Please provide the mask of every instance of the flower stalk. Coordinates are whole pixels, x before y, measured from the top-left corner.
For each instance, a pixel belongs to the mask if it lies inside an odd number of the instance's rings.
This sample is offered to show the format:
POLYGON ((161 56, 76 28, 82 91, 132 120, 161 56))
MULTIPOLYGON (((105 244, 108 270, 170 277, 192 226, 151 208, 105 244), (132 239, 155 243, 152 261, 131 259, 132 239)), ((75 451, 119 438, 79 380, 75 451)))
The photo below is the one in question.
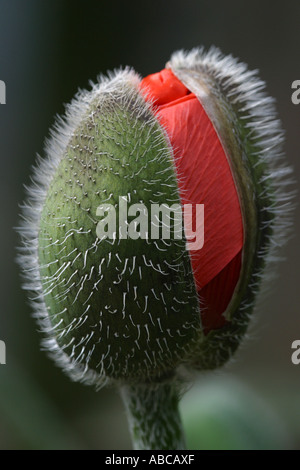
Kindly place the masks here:
POLYGON ((180 398, 180 392, 178 382, 170 382, 128 385, 121 386, 121 395, 126 409, 133 445, 135 450, 181 450, 185 449, 185 442, 183 429, 178 407, 180 398))

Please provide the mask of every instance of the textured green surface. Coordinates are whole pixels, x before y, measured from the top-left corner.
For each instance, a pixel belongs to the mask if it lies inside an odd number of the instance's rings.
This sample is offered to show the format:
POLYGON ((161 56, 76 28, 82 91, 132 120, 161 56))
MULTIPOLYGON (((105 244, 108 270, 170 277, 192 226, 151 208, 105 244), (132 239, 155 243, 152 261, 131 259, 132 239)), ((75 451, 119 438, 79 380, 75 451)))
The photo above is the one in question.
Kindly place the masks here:
POLYGON ((185 239, 179 240, 108 240, 98 241, 95 228, 99 219, 96 215, 97 207, 102 203, 114 204, 118 215, 119 196, 125 196, 130 204, 142 202, 149 208, 151 203, 166 204, 180 203, 176 178, 167 141, 161 129, 135 90, 129 89, 125 94, 121 92, 107 96, 98 96, 92 102, 87 115, 73 135, 49 188, 41 219, 39 241, 39 256, 46 303, 56 339, 59 345, 72 360, 106 376, 121 379, 141 379, 151 376, 157 376, 173 368, 184 359, 193 344, 200 321, 197 300, 189 257, 185 247, 185 239))
POLYGON ((185 449, 185 445, 182 426, 178 408, 179 398, 178 383, 174 383, 148 384, 123 387, 122 394, 128 417, 134 448, 138 450, 180 450, 185 449))

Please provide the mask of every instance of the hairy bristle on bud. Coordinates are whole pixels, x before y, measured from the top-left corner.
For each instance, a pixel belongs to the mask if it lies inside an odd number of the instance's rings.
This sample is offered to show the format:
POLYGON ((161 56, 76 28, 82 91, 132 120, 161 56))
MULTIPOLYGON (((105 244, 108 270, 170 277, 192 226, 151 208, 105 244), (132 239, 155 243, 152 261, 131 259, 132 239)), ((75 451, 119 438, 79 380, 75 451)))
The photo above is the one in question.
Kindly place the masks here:
POLYGON ((80 93, 68 108, 65 120, 59 120, 46 150, 48 158, 40 161, 35 173, 34 184, 29 191, 29 199, 24 209, 24 225, 22 230, 24 245, 21 263, 27 279, 27 288, 37 293, 34 299, 36 316, 47 337, 44 346, 72 378, 99 386, 109 379, 132 381, 159 377, 170 374, 191 353, 200 332, 199 307, 188 253, 186 249, 184 236, 179 240, 151 239, 124 240, 115 238, 102 240, 96 237, 97 207, 107 203, 113 204, 118 215, 120 198, 131 204, 143 203, 150 208, 151 204, 180 203, 171 148, 164 132, 138 90, 139 79, 132 71, 125 70, 100 81, 90 92, 80 93))

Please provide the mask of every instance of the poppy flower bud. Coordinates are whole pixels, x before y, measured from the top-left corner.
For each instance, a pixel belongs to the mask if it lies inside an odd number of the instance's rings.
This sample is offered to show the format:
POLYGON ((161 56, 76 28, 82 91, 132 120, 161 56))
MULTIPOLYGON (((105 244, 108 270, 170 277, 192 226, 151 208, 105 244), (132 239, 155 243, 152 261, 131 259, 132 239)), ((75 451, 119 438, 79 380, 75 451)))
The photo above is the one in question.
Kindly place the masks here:
POLYGON ((58 121, 46 148, 47 158, 39 160, 24 211, 24 223, 21 231, 24 241, 20 262, 27 279, 27 288, 37 292, 34 301, 36 316, 47 337, 44 344, 60 366, 74 379, 100 386, 108 380, 116 380, 124 383, 154 381, 174 375, 180 366, 198 369, 214 368, 224 363, 236 349, 245 332, 259 287, 261 275, 280 240, 286 199, 282 195, 289 170, 280 163, 282 151, 282 131, 271 99, 266 96, 263 82, 244 65, 214 49, 206 53, 200 49, 187 54, 180 52, 175 54, 162 72, 141 79, 134 71, 127 69, 100 79, 89 91, 79 93, 67 109, 65 118, 58 121))

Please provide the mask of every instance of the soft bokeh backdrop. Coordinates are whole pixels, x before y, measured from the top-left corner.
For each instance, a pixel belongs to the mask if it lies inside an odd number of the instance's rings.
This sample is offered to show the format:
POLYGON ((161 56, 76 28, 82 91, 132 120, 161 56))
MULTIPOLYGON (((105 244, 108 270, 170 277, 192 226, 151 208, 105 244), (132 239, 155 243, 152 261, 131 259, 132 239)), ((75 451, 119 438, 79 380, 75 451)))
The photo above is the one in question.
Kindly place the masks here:
MULTIPOLYGON (((300 107, 291 103, 291 82, 300 78, 299 31, 300 2, 290 2, 253 0, 249 2, 192 0, 111 2, 104 0, 80 2, 61 0, 0 0, 0 79, 5 81, 7 88, 7 105, 0 105, 0 138, 1 266, 0 340, 7 342, 7 366, 0 365, 0 449, 47 448, 80 448, 123 449, 131 447, 124 412, 117 390, 111 389, 98 392, 78 384, 71 383, 39 349, 40 338, 24 293, 21 289, 18 269, 14 261, 18 239, 14 229, 18 222, 18 205, 24 197, 23 184, 30 183, 30 167, 34 162, 36 153, 43 153, 43 143, 56 114, 64 111, 63 103, 69 102, 79 87, 87 87, 90 79, 95 80, 98 74, 120 66, 131 65, 143 76, 161 69, 173 51, 180 48, 189 49, 198 45, 215 45, 248 63, 251 68, 258 68, 270 94, 276 97, 279 111, 286 133, 286 150, 289 163, 293 165, 299 182, 300 171, 299 152, 300 107)), ((291 363, 291 342, 300 337, 299 293, 300 263, 298 206, 294 224, 294 237, 283 252, 288 260, 280 265, 278 277, 262 311, 257 315, 250 338, 240 350, 232 363, 221 372, 201 376, 181 405, 190 447, 219 448, 300 448, 300 367, 291 363)))

